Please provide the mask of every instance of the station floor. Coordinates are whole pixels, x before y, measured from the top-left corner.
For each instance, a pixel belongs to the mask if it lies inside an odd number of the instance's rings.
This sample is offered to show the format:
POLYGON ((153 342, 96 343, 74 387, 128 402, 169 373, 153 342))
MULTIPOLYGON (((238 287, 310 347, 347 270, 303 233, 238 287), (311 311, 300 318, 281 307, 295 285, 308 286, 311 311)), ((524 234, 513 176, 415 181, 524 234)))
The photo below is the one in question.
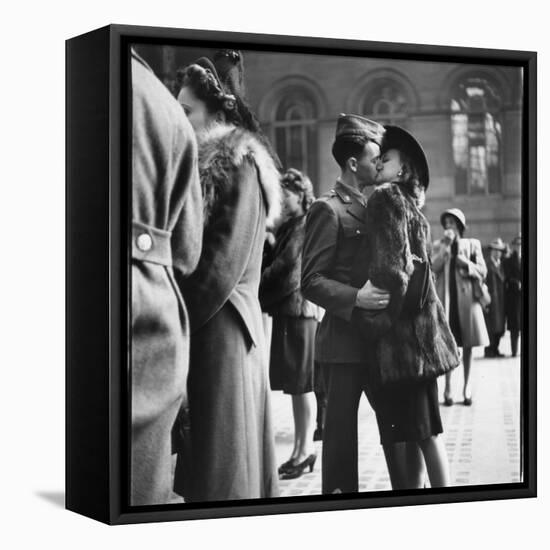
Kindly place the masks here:
MULTIPOLYGON (((475 349, 472 367, 472 407, 464 406, 462 402, 462 366, 453 371, 453 390, 455 403, 452 407, 441 406, 445 443, 450 462, 452 486, 510 483, 521 481, 520 406, 520 358, 511 358, 509 338, 504 338, 500 346, 505 358, 484 359, 482 347, 475 349)), ((359 492, 391 490, 373 411, 363 395, 358 415, 359 473, 359 492)), ((275 429, 277 461, 279 465, 289 458, 293 444, 293 426, 291 397, 280 392, 272 392, 272 405, 275 429)), ((313 495, 321 492, 322 442, 316 442, 317 459, 313 473, 304 473, 300 478, 280 481, 281 496, 313 495)), ((439 378, 440 403, 443 401, 443 379, 439 378)))

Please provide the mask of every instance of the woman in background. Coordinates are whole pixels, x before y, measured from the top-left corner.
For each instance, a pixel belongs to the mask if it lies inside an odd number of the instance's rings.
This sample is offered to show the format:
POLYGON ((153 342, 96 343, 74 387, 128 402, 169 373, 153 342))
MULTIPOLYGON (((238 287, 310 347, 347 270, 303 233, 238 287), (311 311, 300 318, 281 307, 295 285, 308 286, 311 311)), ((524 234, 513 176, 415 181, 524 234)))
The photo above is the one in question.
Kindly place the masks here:
POLYGON ((191 471, 176 476, 176 489, 188 502, 278 497, 278 486, 267 375, 266 351, 258 293, 266 228, 278 215, 280 207, 279 173, 269 152, 258 137, 257 124, 239 94, 242 81, 242 61, 239 52, 227 51, 221 58, 224 69, 219 74, 215 65, 204 57, 180 72, 182 85, 178 98, 196 133, 199 147, 199 170, 205 205, 204 215, 203 250, 196 270, 190 278, 181 281, 181 290, 188 306, 191 326, 190 368, 188 386, 191 441, 191 471))
MULTIPOLYGON (((476 346, 488 346, 489 340, 481 304, 475 298, 473 286, 474 282, 480 284, 486 279, 487 269, 479 240, 463 237, 466 227, 466 220, 463 212, 456 208, 445 210, 441 216, 441 223, 445 230, 443 238, 434 243, 432 267, 435 274, 437 291, 444 308, 457 345, 462 348, 462 359, 464 370, 463 403, 469 407, 472 403, 472 394, 470 380, 472 356, 472 348, 476 346)), ((445 381, 444 404, 449 407, 454 403, 451 384, 451 373, 447 373, 445 381)))
POLYGON ((263 272, 260 287, 260 297, 263 309, 273 317, 273 323, 270 358, 270 378, 272 390, 280 390, 291 395, 294 421, 294 445, 290 458, 279 467, 279 473, 284 480, 301 476, 305 469, 313 470, 316 458, 313 439, 316 417, 316 399, 314 393, 314 342, 320 309, 304 298, 300 290, 301 260, 305 226, 305 216, 314 199, 312 185, 309 179, 298 170, 289 169, 280 180, 283 193, 283 220, 275 235, 275 243, 270 260, 263 272))

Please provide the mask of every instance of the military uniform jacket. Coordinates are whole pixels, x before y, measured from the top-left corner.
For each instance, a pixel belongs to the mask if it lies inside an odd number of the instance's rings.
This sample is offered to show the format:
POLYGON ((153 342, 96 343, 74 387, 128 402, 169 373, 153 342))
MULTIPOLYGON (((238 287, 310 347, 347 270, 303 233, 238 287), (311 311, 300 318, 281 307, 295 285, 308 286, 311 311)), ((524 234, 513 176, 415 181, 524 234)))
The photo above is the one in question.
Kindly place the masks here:
POLYGON ((357 363, 362 361, 362 353, 358 335, 350 323, 352 311, 355 305, 358 289, 351 285, 351 273, 353 264, 365 230, 365 207, 354 193, 338 180, 334 189, 314 202, 307 214, 302 261, 302 273, 301 282, 303 295, 312 302, 324 308, 326 312, 317 332, 315 356, 317 361, 325 363, 357 363))

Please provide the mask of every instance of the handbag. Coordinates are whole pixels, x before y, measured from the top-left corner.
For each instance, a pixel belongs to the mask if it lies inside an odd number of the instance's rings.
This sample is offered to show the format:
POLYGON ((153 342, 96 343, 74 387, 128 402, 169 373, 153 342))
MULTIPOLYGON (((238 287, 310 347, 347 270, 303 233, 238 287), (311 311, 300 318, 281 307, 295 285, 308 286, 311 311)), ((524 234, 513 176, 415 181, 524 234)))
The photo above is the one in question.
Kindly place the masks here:
POLYGON ((483 282, 479 279, 476 278, 472 280, 473 296, 475 301, 479 302, 482 307, 485 308, 489 306, 491 302, 491 297, 489 293, 488 286, 483 282))
MULTIPOLYGON (((411 318, 416 316, 423 308, 426 303, 429 291, 429 286, 431 274, 431 267, 428 260, 424 260, 413 252, 412 254, 413 264, 413 271, 409 279, 406 292, 403 298, 403 303, 398 318, 411 318)), ((352 323, 359 327, 361 332, 366 335, 371 339, 377 339, 391 328, 394 320, 387 309, 377 311, 354 308, 352 315, 352 323)), ((409 247, 411 246, 410 226, 408 233, 409 247)))
MULTIPOLYGON (((488 287, 483 280, 476 277, 472 279, 472 285, 473 297, 475 301, 479 302, 483 309, 489 306, 491 302, 491 298, 488 287)), ((470 261, 475 263, 475 258, 472 252, 470 255, 470 261)))
POLYGON ((410 317, 415 315, 423 309, 427 299, 429 287, 429 281, 431 270, 429 262, 413 254, 413 272, 410 276, 406 293, 404 299, 402 310, 402 316, 410 317))

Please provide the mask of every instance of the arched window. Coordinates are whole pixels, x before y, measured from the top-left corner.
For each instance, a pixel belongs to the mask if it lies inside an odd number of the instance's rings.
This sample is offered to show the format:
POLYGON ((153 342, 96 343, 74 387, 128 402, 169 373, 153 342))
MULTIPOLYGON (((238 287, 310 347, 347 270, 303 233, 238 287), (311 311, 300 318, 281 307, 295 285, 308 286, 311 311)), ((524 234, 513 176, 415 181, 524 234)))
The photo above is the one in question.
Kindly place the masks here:
POLYGON ((391 77, 382 77, 375 80, 371 83, 365 91, 362 107, 362 111, 366 116, 375 120, 383 124, 392 124, 406 127, 411 101, 406 90, 401 84, 391 77))
POLYGON ((316 103, 307 90, 300 88, 292 88, 284 91, 279 95, 280 99, 273 112, 274 118, 271 122, 273 130, 273 143, 285 170, 291 167, 305 172, 315 183, 317 176, 317 124, 318 112, 316 103))
POLYGON ((453 89, 450 101, 453 157, 455 168, 455 186, 456 194, 482 195, 500 192, 502 177, 502 125, 500 112, 501 106, 501 97, 497 89, 491 81, 483 76, 476 75, 462 78, 453 89))

